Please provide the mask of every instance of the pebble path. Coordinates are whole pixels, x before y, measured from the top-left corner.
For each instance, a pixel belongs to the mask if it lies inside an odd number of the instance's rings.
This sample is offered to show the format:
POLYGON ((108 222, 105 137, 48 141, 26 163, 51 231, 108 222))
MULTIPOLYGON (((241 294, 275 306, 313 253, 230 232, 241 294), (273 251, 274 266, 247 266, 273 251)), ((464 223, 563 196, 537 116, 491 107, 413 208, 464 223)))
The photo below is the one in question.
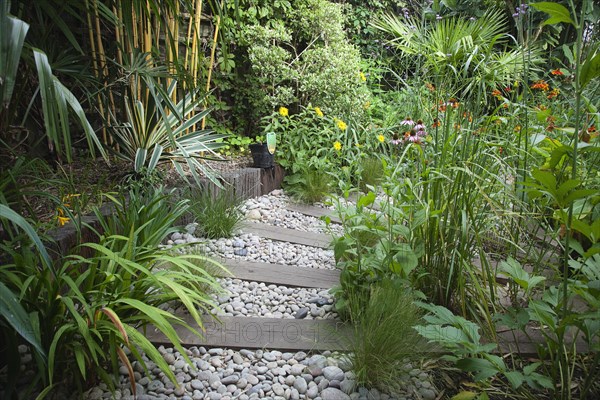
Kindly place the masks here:
MULTIPOLYGON (((357 386, 348 355, 326 351, 319 354, 308 354, 302 351, 294 353, 263 349, 236 349, 193 347, 186 349, 191 366, 177 350, 160 346, 159 350, 175 375, 179 386, 174 385, 152 361, 146 359, 149 375, 145 374, 143 367, 134 361, 137 400, 167 399, 172 400, 195 400, 302 399, 332 400, 395 399, 404 400, 415 399, 434 400, 437 395, 429 375, 408 362, 397 374, 406 383, 404 392, 391 395, 376 390, 357 386)), ((294 288, 228 278, 221 278, 224 292, 213 297, 220 306, 212 311, 220 315, 318 319, 338 317, 333 309, 333 299, 326 289, 294 288)), ((332 251, 263 239, 250 233, 238 234, 230 239, 207 240, 194 236, 196 224, 188 224, 185 232, 173 234, 166 246, 185 243, 193 244, 188 250, 225 258, 283 264, 311 268, 335 269, 332 251)), ((241 208, 248 220, 311 232, 328 233, 340 233, 341 226, 328 227, 319 219, 284 209, 289 200, 279 189, 268 195, 246 201, 241 208)), ((133 400, 127 370, 123 366, 120 371, 121 385, 113 395, 103 383, 86 392, 85 400, 112 399, 133 400)))

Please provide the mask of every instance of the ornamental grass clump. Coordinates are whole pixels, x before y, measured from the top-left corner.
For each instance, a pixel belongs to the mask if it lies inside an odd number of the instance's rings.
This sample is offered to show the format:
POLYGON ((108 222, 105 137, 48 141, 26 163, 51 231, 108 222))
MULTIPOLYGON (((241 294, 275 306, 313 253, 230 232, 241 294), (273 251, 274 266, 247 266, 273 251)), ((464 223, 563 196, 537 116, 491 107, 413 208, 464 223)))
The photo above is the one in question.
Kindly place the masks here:
POLYGON ((188 190, 187 196, 191 201, 190 211, 198 224, 197 230, 205 237, 211 239, 232 237, 242 221, 243 216, 239 208, 241 204, 241 199, 237 197, 230 191, 225 190, 214 193, 209 190, 195 189, 188 190))
POLYGON ((422 311, 413 303, 414 295, 404 281, 397 279, 386 279, 371 289, 370 298, 365 308, 361 310, 361 305, 352 301, 350 306, 355 324, 354 338, 351 345, 353 369, 358 384, 368 387, 374 387, 392 394, 407 386, 408 382, 402 378, 410 379, 407 364, 420 359, 426 351, 431 351, 431 348, 413 327, 421 322, 422 311))

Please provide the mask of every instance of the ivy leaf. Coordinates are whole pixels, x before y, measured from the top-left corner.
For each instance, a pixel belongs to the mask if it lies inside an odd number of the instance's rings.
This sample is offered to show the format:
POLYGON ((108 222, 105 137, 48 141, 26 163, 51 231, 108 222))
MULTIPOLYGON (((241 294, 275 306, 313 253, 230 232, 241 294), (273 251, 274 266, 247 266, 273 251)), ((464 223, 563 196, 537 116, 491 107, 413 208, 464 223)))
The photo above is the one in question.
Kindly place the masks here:
POLYGON ((538 3, 529 4, 539 11, 544 12, 550 15, 550 18, 543 22, 542 25, 551 25, 558 24, 563 22, 571 24, 575 27, 575 24, 571 17, 570 13, 566 7, 560 4, 552 2, 542 2, 538 3))

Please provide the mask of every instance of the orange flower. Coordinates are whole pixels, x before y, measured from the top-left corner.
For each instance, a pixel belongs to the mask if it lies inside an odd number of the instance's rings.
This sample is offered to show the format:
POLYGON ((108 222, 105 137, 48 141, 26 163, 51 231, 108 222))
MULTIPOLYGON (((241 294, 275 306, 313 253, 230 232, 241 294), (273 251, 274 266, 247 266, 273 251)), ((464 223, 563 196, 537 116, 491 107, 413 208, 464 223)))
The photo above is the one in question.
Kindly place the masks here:
POLYGON ((438 118, 434 118, 432 126, 433 127, 435 128, 441 126, 441 123, 439 119, 438 118))
POLYGON ((549 85, 543 80, 539 80, 530 86, 531 89, 538 89, 544 91, 548 91, 549 89, 549 85))
POLYGON ((441 112, 445 112, 447 107, 445 106, 447 105, 442 103, 438 108, 439 111, 441 112))
POLYGON ((429 82, 425 84, 426 88, 432 92, 435 91, 435 86, 429 82))
POLYGON ((552 70, 551 73, 552 75, 557 76, 563 76, 564 74, 561 70, 557 68, 557 69, 552 70))
POLYGON ((500 99, 502 98, 502 94, 501 94, 500 90, 496 89, 492 91, 492 96, 496 97, 496 98, 500 99))
POLYGON ((521 127, 520 125, 516 125, 514 128, 514 132, 518 132, 521 131, 521 127))
POLYGON ((554 88, 547 96, 548 99, 553 99, 551 98, 557 97, 560 92, 561 91, 557 88, 554 88))

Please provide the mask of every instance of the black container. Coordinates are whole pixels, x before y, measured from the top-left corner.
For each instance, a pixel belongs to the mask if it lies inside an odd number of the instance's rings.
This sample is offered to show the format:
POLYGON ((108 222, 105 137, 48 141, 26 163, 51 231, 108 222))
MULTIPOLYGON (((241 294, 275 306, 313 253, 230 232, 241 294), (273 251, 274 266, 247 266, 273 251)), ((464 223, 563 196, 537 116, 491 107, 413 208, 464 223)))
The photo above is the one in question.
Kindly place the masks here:
POLYGON ((258 168, 270 168, 274 166, 274 159, 273 155, 268 150, 267 143, 254 143, 249 145, 250 151, 253 158, 253 167, 258 168))

